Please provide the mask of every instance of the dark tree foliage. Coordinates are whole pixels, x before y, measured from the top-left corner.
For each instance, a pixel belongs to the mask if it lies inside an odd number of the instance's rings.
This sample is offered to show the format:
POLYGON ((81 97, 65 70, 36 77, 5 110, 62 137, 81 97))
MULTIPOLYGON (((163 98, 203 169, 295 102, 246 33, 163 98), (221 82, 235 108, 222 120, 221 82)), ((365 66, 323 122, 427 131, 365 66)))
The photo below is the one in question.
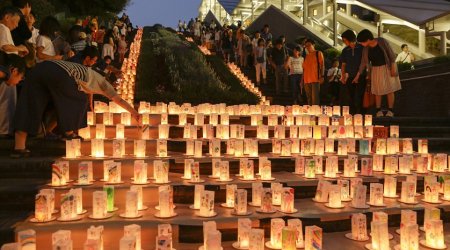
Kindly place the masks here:
POLYGON ((57 5, 62 6, 60 5, 66 6, 72 15, 81 15, 79 16, 88 15, 103 15, 107 12, 116 14, 120 12, 129 4, 130 0, 75 0, 77 1, 71 0, 50 0, 57 5))

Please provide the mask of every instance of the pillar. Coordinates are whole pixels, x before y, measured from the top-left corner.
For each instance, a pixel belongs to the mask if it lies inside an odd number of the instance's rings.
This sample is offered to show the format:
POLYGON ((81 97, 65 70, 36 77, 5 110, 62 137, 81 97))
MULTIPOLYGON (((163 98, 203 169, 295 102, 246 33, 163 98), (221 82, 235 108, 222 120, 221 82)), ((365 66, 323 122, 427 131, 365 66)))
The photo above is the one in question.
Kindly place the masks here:
POLYGON ((422 54, 426 52, 426 43, 425 30, 423 29, 419 29, 418 32, 418 43, 419 53, 417 54, 422 54))
POLYGON ((332 0, 333 8, 332 6, 333 16, 333 45, 336 47, 338 45, 337 38, 337 10, 338 12, 337 0, 332 0))
POLYGON ((447 53, 446 54, 447 48, 447 40, 446 33, 447 32, 444 31, 440 32, 440 55, 446 55, 447 53))
POLYGON ((350 4, 346 4, 346 14, 349 16, 353 15, 352 14, 352 10, 351 12, 352 5, 350 4))
POLYGON ((327 0, 322 0, 322 17, 326 15, 327 14, 326 10, 327 10, 326 6, 327 8, 327 0))
POLYGON ((285 10, 285 0, 281 0, 281 10, 285 10))
POLYGON ((303 0, 303 25, 306 25, 308 17, 308 0, 303 0))
POLYGON ((251 1, 251 22, 255 21, 254 20, 254 14, 255 8, 254 3, 255 2, 251 1))

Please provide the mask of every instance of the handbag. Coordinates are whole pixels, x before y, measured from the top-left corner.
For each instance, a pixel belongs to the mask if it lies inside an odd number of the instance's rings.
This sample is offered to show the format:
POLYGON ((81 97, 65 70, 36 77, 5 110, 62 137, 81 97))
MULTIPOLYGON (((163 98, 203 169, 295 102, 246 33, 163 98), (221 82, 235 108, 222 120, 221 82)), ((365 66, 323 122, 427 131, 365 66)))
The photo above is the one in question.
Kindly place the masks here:
POLYGON ((375 94, 374 96, 371 92, 371 86, 370 81, 369 81, 366 86, 366 89, 364 93, 363 100, 363 108, 369 108, 373 106, 374 106, 375 102, 375 94))

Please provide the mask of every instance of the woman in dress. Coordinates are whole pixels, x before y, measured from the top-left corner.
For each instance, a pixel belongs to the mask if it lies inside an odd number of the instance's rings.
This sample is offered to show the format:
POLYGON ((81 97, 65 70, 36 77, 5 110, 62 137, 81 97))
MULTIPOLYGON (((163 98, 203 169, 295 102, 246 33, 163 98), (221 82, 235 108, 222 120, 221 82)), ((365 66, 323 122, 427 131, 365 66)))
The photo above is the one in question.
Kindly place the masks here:
POLYGON ((68 62, 60 60, 50 60, 38 64, 30 72, 24 83, 22 91, 17 106, 15 120, 15 147, 11 156, 17 158, 29 156, 30 151, 26 149, 26 140, 28 134, 35 134, 38 132, 42 119, 43 114, 48 103, 53 102, 57 115, 58 127, 65 139, 70 139, 81 138, 74 132, 87 126, 87 113, 89 106, 93 111, 92 98, 92 94, 99 94, 108 98, 129 112, 139 123, 139 113, 129 104, 120 97, 110 83, 98 73, 88 67, 75 63, 68 62))
POLYGON ((384 113, 381 107, 382 96, 386 95, 388 103, 388 110, 386 114, 387 117, 394 117, 393 107, 394 108, 395 97, 394 93, 402 88, 401 86, 398 74, 397 66, 395 61, 396 57, 387 40, 383 38, 374 38, 372 33, 368 30, 364 29, 357 35, 357 41, 364 46, 361 63, 359 70, 355 78, 354 82, 358 81, 359 77, 366 68, 370 69, 368 74, 371 84, 371 91, 375 96, 377 112, 375 116, 380 117, 384 116, 384 113))

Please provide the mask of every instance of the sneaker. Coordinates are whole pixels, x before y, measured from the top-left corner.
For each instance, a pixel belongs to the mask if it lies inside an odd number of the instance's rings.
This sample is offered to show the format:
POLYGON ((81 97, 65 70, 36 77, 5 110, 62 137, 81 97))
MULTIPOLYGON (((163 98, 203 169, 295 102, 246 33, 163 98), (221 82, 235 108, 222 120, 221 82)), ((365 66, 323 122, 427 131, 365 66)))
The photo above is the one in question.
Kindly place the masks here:
POLYGON ((390 110, 388 110, 387 114, 386 112, 386 117, 394 117, 394 113, 390 110))
POLYGON ((383 111, 379 110, 376 114, 376 117, 383 117, 384 115, 383 111))

